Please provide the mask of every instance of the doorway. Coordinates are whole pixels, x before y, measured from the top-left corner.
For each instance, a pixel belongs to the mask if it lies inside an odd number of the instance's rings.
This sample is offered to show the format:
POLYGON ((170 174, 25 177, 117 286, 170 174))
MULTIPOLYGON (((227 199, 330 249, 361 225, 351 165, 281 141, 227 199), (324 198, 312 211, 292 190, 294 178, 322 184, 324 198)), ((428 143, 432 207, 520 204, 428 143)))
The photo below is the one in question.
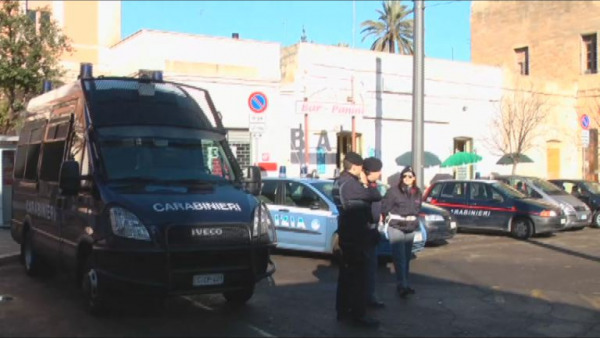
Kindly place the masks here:
MULTIPOLYGON (((473 139, 469 137, 455 137, 453 140, 453 145, 454 153, 459 152, 472 152, 473 146, 473 139)), ((466 166, 462 166, 454 168, 454 177, 460 179, 472 179, 474 176, 474 170, 473 165, 468 165, 466 166)))
POLYGON ((358 133, 355 134, 356 140, 356 149, 352 150, 352 132, 345 131, 337 133, 337 141, 336 164, 337 168, 341 169, 343 168, 342 163, 346 153, 350 151, 354 151, 362 156, 360 149, 362 149, 362 135, 358 133))

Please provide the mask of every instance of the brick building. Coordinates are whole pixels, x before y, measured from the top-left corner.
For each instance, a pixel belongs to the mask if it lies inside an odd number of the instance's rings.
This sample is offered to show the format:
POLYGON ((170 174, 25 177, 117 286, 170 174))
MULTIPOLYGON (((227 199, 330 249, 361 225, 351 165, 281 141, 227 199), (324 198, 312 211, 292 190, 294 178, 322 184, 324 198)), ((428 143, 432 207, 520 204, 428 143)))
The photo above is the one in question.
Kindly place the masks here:
POLYGON ((536 147, 530 151, 537 165, 530 173, 550 178, 563 177, 584 177, 597 180, 597 129, 600 124, 600 76, 598 72, 598 33, 600 29, 600 2, 590 1, 473 1, 471 9, 471 48, 472 62, 502 67, 504 75, 504 90, 513 90, 525 82, 533 89, 549 99, 550 107, 549 117, 536 141, 536 147), (580 120, 585 113, 591 117, 590 143, 586 148, 580 120))

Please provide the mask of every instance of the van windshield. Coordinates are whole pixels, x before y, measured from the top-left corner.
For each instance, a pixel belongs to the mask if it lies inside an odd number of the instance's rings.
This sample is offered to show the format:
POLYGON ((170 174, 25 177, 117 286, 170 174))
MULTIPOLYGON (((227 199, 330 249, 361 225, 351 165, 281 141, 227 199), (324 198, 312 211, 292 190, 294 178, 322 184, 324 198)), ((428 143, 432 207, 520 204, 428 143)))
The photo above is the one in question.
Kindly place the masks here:
POLYGON ((600 194, 600 184, 596 182, 588 181, 584 181, 583 184, 591 193, 596 194, 600 194))
POLYGON ((491 185, 505 195, 509 197, 520 199, 526 198, 527 196, 521 192, 509 185, 501 181, 497 181, 492 183, 491 184, 491 185))
POLYGON ((542 190, 545 193, 549 195, 568 195, 566 192, 555 185, 545 180, 537 178, 531 178, 531 182, 534 183, 532 184, 542 190))
POLYGON ((129 125, 135 126, 142 125, 152 125, 182 127, 210 130, 218 127, 209 103, 209 93, 201 89, 167 82, 161 83, 144 82, 136 79, 112 78, 84 79, 84 89, 92 123, 96 128, 108 126, 129 125))
POLYGON ((125 180, 136 180, 168 182, 221 181, 235 181, 236 177, 229 160, 224 149, 224 138, 222 134, 207 131, 170 127, 131 126, 127 127, 104 127, 97 130, 98 143, 108 181, 125 180))

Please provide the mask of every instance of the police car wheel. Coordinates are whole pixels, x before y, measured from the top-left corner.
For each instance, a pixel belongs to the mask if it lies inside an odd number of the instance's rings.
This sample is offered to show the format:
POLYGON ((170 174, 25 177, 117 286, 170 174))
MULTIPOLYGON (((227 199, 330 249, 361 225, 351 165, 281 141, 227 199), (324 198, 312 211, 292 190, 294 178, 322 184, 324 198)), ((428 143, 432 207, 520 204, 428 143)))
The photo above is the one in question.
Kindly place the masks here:
POLYGON ((527 219, 523 218, 519 218, 514 220, 512 227, 512 233, 515 238, 524 240, 530 238, 533 234, 533 227, 532 222, 527 219))
POLYGON ((593 221, 591 225, 591 226, 596 228, 600 228, 600 210, 595 212, 593 217, 593 221))
POLYGON ((230 303, 235 304, 245 304, 253 295, 254 291, 254 287, 252 285, 252 287, 240 290, 232 291, 227 292, 223 293, 224 298, 230 303))
POLYGON ((32 232, 31 230, 28 230, 25 235, 25 239, 22 245, 21 251, 22 253, 24 266, 27 274, 30 276, 36 276, 40 275, 41 271, 41 259, 39 255, 35 251, 33 247, 32 232))
POLYGON ((99 280, 98 275, 89 258, 88 259, 83 270, 82 281, 82 288, 84 299, 84 304, 88 312, 93 315, 96 316, 104 315, 107 311, 107 309, 103 298, 101 295, 99 287, 99 280))

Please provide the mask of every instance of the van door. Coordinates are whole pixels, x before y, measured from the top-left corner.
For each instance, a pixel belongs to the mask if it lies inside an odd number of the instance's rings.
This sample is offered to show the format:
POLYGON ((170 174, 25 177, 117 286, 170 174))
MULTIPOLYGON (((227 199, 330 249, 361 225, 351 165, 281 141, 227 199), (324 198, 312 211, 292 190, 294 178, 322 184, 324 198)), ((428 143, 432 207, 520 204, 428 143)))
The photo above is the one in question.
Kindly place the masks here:
POLYGON ((48 123, 41 150, 39 177, 39 192, 38 197, 40 203, 53 212, 51 217, 46 218, 44 230, 51 240, 51 244, 52 258, 56 263, 60 263, 63 239, 62 232, 62 224, 64 221, 64 210, 72 205, 68 199, 60 193, 59 184, 59 174, 62 162, 66 159, 66 147, 72 124, 72 114, 65 115, 51 118, 48 123))
POLYGON ((444 183, 444 185, 439 195, 436 205, 437 205, 446 209, 456 217, 459 227, 474 227, 473 218, 469 216, 469 208, 466 191, 467 187, 467 183, 458 181, 449 181, 444 183))
POLYGON ((469 203, 472 208, 473 218, 475 219, 474 223, 478 228, 497 229, 506 229, 508 222, 511 217, 513 212, 507 204, 509 203, 501 194, 496 191, 489 185, 482 182, 470 182, 469 194, 469 203))

